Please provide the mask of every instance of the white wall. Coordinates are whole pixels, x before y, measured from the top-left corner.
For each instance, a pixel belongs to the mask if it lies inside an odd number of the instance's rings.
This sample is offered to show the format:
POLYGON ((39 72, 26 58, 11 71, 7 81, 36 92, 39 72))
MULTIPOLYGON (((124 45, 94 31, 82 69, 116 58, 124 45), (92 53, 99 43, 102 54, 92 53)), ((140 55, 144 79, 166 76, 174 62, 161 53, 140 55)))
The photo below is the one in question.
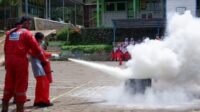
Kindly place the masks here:
POLYGON ((119 19, 127 19, 127 12, 125 11, 119 11, 117 12, 105 12, 102 17, 103 19, 103 26, 108 27, 112 27, 113 25, 112 20, 119 19))
POLYGON ((166 9, 167 13, 166 11, 167 15, 168 15, 172 13, 177 12, 177 7, 180 12, 183 8, 184 10, 183 6, 184 8, 185 6, 186 10, 190 10, 192 15, 195 16, 196 14, 196 0, 166 0, 166 9), (181 8, 178 8, 179 7, 181 8))

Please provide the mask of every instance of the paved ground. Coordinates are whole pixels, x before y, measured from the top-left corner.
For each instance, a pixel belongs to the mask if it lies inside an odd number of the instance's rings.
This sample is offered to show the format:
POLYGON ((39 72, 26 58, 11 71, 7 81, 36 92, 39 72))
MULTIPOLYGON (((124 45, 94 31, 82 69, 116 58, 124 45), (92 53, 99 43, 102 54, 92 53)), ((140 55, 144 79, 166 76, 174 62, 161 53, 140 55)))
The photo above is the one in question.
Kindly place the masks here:
POLYGON ((33 34, 34 36, 36 32, 42 32, 46 38, 48 36, 51 34, 56 34, 56 30, 37 30, 35 31, 31 31, 33 34))
MULTIPOLYGON (((185 112, 196 112, 199 110, 197 109, 164 109, 160 108, 160 109, 137 108, 131 108, 121 107, 110 105, 105 105, 103 104, 107 101, 100 99, 90 100, 90 99, 78 96, 85 96, 83 95, 84 93, 87 97, 94 96, 100 93, 99 88, 103 90, 107 87, 111 87, 116 86, 121 84, 121 81, 118 80, 103 73, 98 71, 72 62, 67 61, 64 61, 60 62, 52 62, 52 67, 54 71, 54 82, 51 86, 51 100, 53 101, 54 105, 54 106, 46 108, 36 108, 32 107, 34 96, 35 80, 31 72, 29 81, 29 86, 27 95, 31 100, 32 101, 26 103, 26 109, 31 112, 156 112, 154 111, 161 112, 180 112, 178 111, 185 112)), ((0 94, 2 97, 3 87, 4 77, 5 72, 4 67, 0 67, 0 94)), ((112 62, 99 62, 106 64, 114 66, 118 66, 118 63, 112 62)), ((15 107, 16 106, 11 104, 10 107, 10 112, 14 112, 15 107)))
POLYGON ((4 41, 5 37, 0 37, 0 55, 4 54, 3 53, 4 41))
POLYGON ((2 37, 0 37, 0 64, 1 66, 4 60, 4 47, 5 35, 2 37))

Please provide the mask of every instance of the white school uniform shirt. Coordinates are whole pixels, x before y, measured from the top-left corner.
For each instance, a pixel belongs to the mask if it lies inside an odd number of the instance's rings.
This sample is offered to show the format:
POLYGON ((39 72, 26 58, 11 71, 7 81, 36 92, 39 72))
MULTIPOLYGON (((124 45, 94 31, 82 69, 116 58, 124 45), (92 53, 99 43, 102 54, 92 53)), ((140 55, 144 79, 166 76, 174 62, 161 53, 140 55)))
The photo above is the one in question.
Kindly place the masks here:
POLYGON ((30 56, 30 61, 32 66, 32 70, 35 77, 40 76, 45 76, 45 72, 40 60, 39 59, 32 56, 30 56))
POLYGON ((117 47, 114 47, 113 50, 115 53, 117 51, 117 47))

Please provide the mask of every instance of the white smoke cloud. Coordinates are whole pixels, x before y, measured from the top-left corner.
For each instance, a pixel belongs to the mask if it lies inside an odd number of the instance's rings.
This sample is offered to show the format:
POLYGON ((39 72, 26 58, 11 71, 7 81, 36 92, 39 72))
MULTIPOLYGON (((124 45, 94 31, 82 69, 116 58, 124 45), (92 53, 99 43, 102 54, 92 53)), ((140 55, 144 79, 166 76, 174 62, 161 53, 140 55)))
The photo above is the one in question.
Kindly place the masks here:
MULTIPOLYGON (((89 62, 85 63, 85 61, 78 62, 97 69, 98 69, 106 73, 121 79, 129 79, 134 78, 138 79, 149 78, 155 79, 159 82, 154 83, 161 86, 158 90, 158 88, 151 89, 145 93, 142 97, 138 96, 130 99, 127 95, 121 94, 125 97, 120 96, 120 94, 118 98, 122 98, 126 101, 131 99, 135 102, 150 103, 164 104, 168 102, 173 104, 179 102, 184 102, 194 99, 190 97, 192 91, 194 93, 200 90, 199 86, 200 82, 200 30, 200 19, 192 16, 190 12, 186 11, 183 15, 174 14, 171 18, 168 18, 166 34, 165 39, 160 41, 158 40, 152 40, 146 39, 143 43, 133 46, 128 46, 128 50, 132 58, 126 64, 127 68, 123 69, 111 67, 99 64, 92 64, 89 62), (146 98, 146 100, 143 99, 146 98)), ((117 96, 113 99, 117 100, 117 96)))
POLYGON ((163 41, 153 40, 146 39, 142 44, 139 44, 134 46, 130 46, 129 45, 128 50, 130 54, 133 58, 129 61, 127 63, 128 68, 132 70, 133 78, 137 76, 137 77, 144 78, 168 78, 175 77, 178 75, 180 66, 180 62, 178 59, 177 54, 170 49, 166 46, 165 45, 163 41))
POLYGON ((200 53, 200 19, 196 18, 191 15, 189 11, 186 11, 185 14, 181 15, 176 14, 170 18, 168 22, 166 36, 163 41, 153 40, 146 39, 144 42, 135 46, 129 46, 128 49, 129 52, 133 58, 127 63, 127 67, 132 71, 132 76, 137 77, 141 76, 142 79, 146 77, 159 79, 163 80, 168 79, 173 79, 176 83, 185 83, 189 82, 198 83, 200 80, 200 57, 199 59, 200 53))
POLYGON ((121 105, 136 105, 146 107, 150 106, 155 107, 160 107, 162 108, 166 106, 180 106, 184 104, 190 105, 192 103, 188 103, 195 97, 190 96, 184 89, 180 88, 164 88, 159 90, 157 89, 152 88, 148 88, 144 94, 137 94, 133 95, 126 92, 124 92, 124 89, 122 85, 121 87, 115 88, 111 88, 109 92, 106 93, 104 97, 108 100, 110 104, 121 105), (114 94, 114 93, 118 93, 119 94, 114 94))
POLYGON ((184 15, 179 15, 175 14, 169 21, 167 28, 167 34, 168 34, 165 40, 164 41, 166 46, 175 52, 178 57, 181 64, 179 70, 180 68, 180 71, 176 80, 180 82, 186 83, 191 81, 195 83, 195 82, 198 83, 199 79, 200 71, 199 66, 200 68, 200 57, 199 59, 200 51, 200 33, 198 30, 200 27, 200 19, 193 17, 192 16, 188 10, 184 15))
POLYGON ((124 79, 134 78, 139 79, 147 78, 166 79, 173 79, 180 82, 194 80, 199 80, 200 72, 200 57, 199 59, 200 53, 200 20, 192 16, 189 11, 187 11, 182 15, 175 14, 168 20, 166 36, 162 41, 146 39, 143 43, 132 46, 128 46, 128 51, 133 58, 126 63, 127 67, 126 69, 122 69, 117 67, 112 67, 100 64, 79 60, 69 59, 83 64, 100 70, 106 73, 119 78, 124 79))

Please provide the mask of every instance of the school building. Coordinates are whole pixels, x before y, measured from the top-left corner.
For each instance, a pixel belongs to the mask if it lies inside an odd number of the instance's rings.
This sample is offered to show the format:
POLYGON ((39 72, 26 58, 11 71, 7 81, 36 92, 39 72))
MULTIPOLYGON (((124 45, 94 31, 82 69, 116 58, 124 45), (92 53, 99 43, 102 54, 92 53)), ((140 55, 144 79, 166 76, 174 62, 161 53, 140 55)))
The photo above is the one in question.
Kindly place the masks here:
POLYGON ((129 36, 130 35, 137 37, 146 36, 155 37, 155 35, 163 35, 165 30, 166 20, 168 14, 174 12, 183 13, 187 10, 190 10, 193 15, 199 17, 200 15, 200 0, 18 0, 18 2, 13 5, 6 3, 0 3, 0 29, 6 29, 12 27, 16 21, 17 18, 24 15, 59 21, 64 22, 69 22, 76 25, 76 24, 85 26, 87 28, 112 28, 114 33, 113 34, 114 41, 116 37, 119 33, 127 32, 129 36))
POLYGON ((70 22, 74 24, 79 24, 83 23, 83 11, 79 10, 84 5, 82 1, 83 0, 16 0, 12 2, 11 2, 7 0, 2 0, 4 1, 0 3, 0 29, 6 29, 10 28, 14 26, 14 24, 18 18, 25 15, 33 17, 37 17, 47 19, 58 21, 66 22, 70 22))
POLYGON ((147 36, 154 37, 157 35, 162 36, 160 35, 164 35, 166 20, 168 14, 176 12, 180 13, 184 13, 186 10, 190 10, 192 14, 193 15, 199 17, 200 15, 200 0, 96 0, 96 3, 85 5, 90 9, 91 9, 88 17, 89 19, 87 20, 91 20, 92 23, 96 23, 95 25, 85 21, 85 26, 91 27, 106 28, 113 28, 114 36, 113 34, 114 42, 117 35, 117 33, 121 33, 125 31, 123 30, 129 31, 129 35, 132 35, 136 37, 139 36, 147 36), (96 16, 96 21, 94 22, 94 16, 93 16, 95 12, 96 16))

